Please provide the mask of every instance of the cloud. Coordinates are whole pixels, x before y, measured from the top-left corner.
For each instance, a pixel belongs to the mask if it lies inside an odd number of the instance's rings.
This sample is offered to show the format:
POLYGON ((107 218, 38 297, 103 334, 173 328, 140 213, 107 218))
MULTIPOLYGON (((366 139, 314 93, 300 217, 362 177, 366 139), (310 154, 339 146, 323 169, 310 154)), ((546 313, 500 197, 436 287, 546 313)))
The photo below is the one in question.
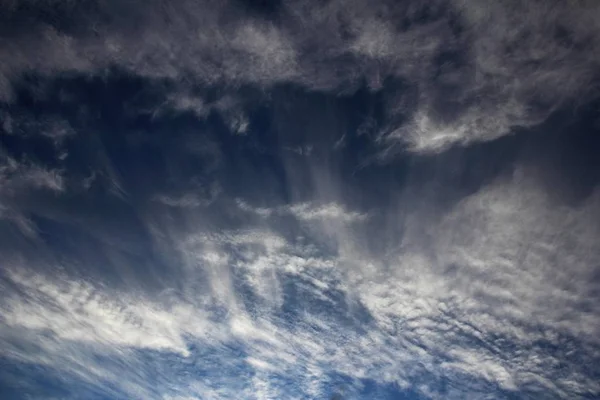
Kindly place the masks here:
POLYGON ((196 193, 195 191, 190 191, 178 196, 177 195, 159 194, 154 196, 152 200, 170 207, 183 208, 187 208, 206 207, 213 203, 220 193, 221 189, 218 184, 214 183, 205 188, 199 188, 200 193, 196 193))
POLYGON ((599 330, 597 222, 600 202, 597 187, 573 205, 560 202, 540 182, 535 161, 471 163, 478 142, 494 140, 544 121, 554 110, 586 103, 597 95, 599 7, 591 2, 490 2, 475 5, 462 1, 414 3, 347 1, 281 3, 269 12, 240 2, 152 1, 142 3, 109 1, 93 4, 93 15, 74 2, 4 2, 0 7, 0 93, 4 141, 0 156, 0 238, 8 249, 0 282, 0 355, 18 366, 42 367, 68 387, 83 386, 106 397, 143 399, 326 398, 343 383, 345 396, 364 396, 368 382, 433 399, 479 398, 490 395, 572 398, 598 396, 599 330), (39 118, 22 111, 34 105, 48 107, 57 115, 39 118), (20 150, 38 139, 48 148, 20 150), (72 184, 72 171, 82 169, 80 186, 72 184), (15 240, 14 226, 27 236, 24 242, 15 240))
POLYGON ((12 192, 29 189, 33 190, 38 189, 44 189, 59 193, 65 189, 64 179, 60 170, 56 169, 49 169, 30 163, 19 163, 8 155, 1 161, 4 161, 0 168, 0 179, 3 183, 2 193, 7 195, 12 192))
POLYGON ((197 198, 199 197, 194 195, 194 194, 188 193, 178 197, 173 197, 162 195, 155 196, 155 200, 159 202, 168 206, 175 207, 189 208, 193 208, 210 204, 209 200, 197 198))
POLYGON ((36 237, 37 231, 35 224, 23 210, 22 204, 23 200, 35 194, 49 193, 56 196, 63 193, 66 189, 65 170, 56 168, 49 168, 30 162, 20 162, 9 155, 3 154, 0 149, 0 220, 7 221, 12 224, 23 234, 27 237, 36 237))
MULTIPOLYGON (((1 95, 5 102, 11 102, 23 75, 60 76, 64 74, 103 75, 107 69, 114 67, 138 76, 169 82, 173 89, 159 108, 169 107, 176 110, 190 110, 203 118, 209 108, 203 99, 190 93, 189 86, 212 87, 221 85, 225 88, 249 85, 267 91, 275 85, 295 84, 309 90, 350 93, 365 81, 372 92, 386 91, 389 79, 405 82, 406 89, 389 97, 378 132, 383 155, 393 154, 400 148, 420 152, 439 152, 451 146, 491 140, 510 133, 513 128, 532 126, 542 121, 553 111, 566 104, 582 102, 594 96, 600 62, 598 17, 600 9, 593 1, 567 2, 489 2, 475 6, 459 1, 432 1, 399 5, 384 1, 368 2, 358 1, 335 1, 316 6, 305 2, 283 3, 267 18, 259 13, 250 13, 236 1, 220 3, 181 1, 166 5, 159 1, 123 5, 112 2, 96 3, 97 13, 87 13, 70 3, 37 2, 29 7, 16 7, 9 2, 1 5, 5 23, 2 63, 0 67, 1 95), (26 33, 14 21, 27 19, 29 28, 26 33), (61 16, 55 19, 46 18, 47 13, 61 16)), ((248 129, 248 119, 241 110, 232 120, 232 130, 243 133, 248 129)))
POLYGON ((367 217, 367 215, 356 212, 350 212, 336 204, 330 204, 314 208, 305 203, 293 205, 289 207, 290 213, 300 220, 305 220, 309 221, 314 220, 318 220, 337 219, 346 222, 364 221, 367 217))
MULTIPOLYGON (((83 342, 99 354, 111 354, 143 369, 143 357, 131 349, 174 355, 182 364, 194 360, 205 376, 161 387, 155 397, 175 395, 220 399, 239 392, 243 398, 273 398, 289 393, 288 379, 296 383, 298 396, 325 396, 334 373, 344 375, 354 382, 348 390, 360 390, 360 379, 370 379, 380 384, 393 384, 429 398, 458 398, 495 390, 517 393, 542 391, 560 398, 599 393, 600 387, 584 366, 593 364, 599 358, 597 332, 600 325, 593 276, 599 255, 595 247, 597 228, 590 222, 599 210, 597 194, 578 207, 558 210, 530 172, 521 168, 512 176, 498 178, 491 186, 462 200, 438 221, 424 225, 418 211, 408 213, 403 236, 388 256, 374 258, 360 248, 366 245, 354 232, 345 232, 344 237, 354 237, 356 247, 349 252, 343 244, 331 251, 317 240, 284 235, 274 223, 268 228, 180 233, 178 250, 185 267, 178 277, 179 295, 149 299, 143 292, 122 292, 65 277, 60 279, 14 272, 8 278, 19 290, 5 292, 2 337, 12 331, 52 332, 52 347, 83 342), (449 382, 450 387, 439 386, 440 380, 449 382), (249 377, 240 383, 239 374, 249 377)), ((28 356, 9 346, 4 354, 37 363, 44 358, 52 365, 62 359, 43 344, 40 352, 28 356)), ((94 362, 83 369, 92 381, 112 371, 94 362)), ((122 388, 117 377, 107 378, 125 392, 149 389, 143 381, 133 380, 141 389, 122 388)))
POLYGON ((185 356, 189 354, 183 336, 188 328, 199 329, 203 323, 201 314, 196 310, 179 306, 166 310, 160 305, 141 299, 128 299, 125 295, 115 298, 85 282, 64 280, 60 282, 54 282, 46 277, 35 275, 21 275, 16 272, 10 272, 10 281, 27 293, 27 299, 13 298, 8 300, 3 313, 3 319, 7 326, 36 331, 49 331, 60 340, 90 343, 95 346, 103 346, 106 351, 120 347, 142 348, 171 351, 185 356))
MULTIPOLYGON (((599 255, 589 241, 598 234, 586 221, 597 213, 597 197, 592 198, 581 210, 556 210, 534 182, 525 180, 518 173, 513 180, 496 182, 492 187, 463 201, 439 224, 422 226, 417 213, 409 226, 391 276, 385 272, 379 279, 364 277, 360 285, 354 284, 363 302, 382 330, 392 332, 400 341, 412 338, 431 354, 444 354, 453 362, 443 363, 443 373, 450 377, 462 373, 478 376, 508 390, 525 390, 528 383, 554 382, 550 390, 560 397, 565 396, 574 380, 582 377, 575 366, 570 366, 568 376, 558 377, 542 366, 571 358, 567 355, 574 339, 597 355, 592 349, 598 345, 593 332, 598 331, 597 311, 581 312, 593 291, 590 281, 599 255), (423 244, 422 229, 432 232, 430 244, 423 244), (580 243, 577 252, 569 250, 567 243, 580 243), (556 353, 547 351, 543 343, 557 347, 556 353), (479 343, 474 354, 470 351, 468 343, 479 343), (511 354, 512 345, 525 351, 519 354, 511 354), (423 245, 429 250, 421 252, 414 250, 423 245)), ((582 384, 593 392, 598 390, 591 381, 582 384)))
POLYGON ((239 208, 244 211, 253 213, 263 217, 268 217, 272 215, 281 216, 290 215, 298 220, 307 222, 316 221, 337 221, 345 223, 361 222, 367 220, 369 214, 346 210, 341 204, 331 203, 320 205, 316 205, 308 203, 299 203, 273 208, 269 208, 253 207, 239 198, 236 202, 239 208))

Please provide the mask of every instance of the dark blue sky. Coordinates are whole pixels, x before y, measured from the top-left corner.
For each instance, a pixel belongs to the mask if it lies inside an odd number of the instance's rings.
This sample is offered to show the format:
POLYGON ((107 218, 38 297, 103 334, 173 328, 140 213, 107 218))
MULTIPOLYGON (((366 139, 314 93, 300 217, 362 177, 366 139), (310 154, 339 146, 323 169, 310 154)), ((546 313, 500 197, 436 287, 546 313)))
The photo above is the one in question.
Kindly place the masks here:
POLYGON ((99 1, 62 2, 25 0, 0 4, 0 399, 155 399, 159 400, 268 399, 592 399, 600 397, 600 250, 600 122, 598 89, 600 65, 600 7, 594 2, 545 2, 375 1, 99 1))

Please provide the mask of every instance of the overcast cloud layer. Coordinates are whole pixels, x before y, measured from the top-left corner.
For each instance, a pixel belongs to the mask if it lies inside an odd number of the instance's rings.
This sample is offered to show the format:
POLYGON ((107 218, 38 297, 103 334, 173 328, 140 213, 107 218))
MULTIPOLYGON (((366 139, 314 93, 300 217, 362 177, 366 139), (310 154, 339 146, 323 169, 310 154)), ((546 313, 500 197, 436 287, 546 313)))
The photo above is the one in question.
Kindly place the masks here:
POLYGON ((0 397, 8 399, 477 399, 592 399, 600 397, 600 56, 600 5, 595 1, 290 1, 120 1, 0 1, 0 397))

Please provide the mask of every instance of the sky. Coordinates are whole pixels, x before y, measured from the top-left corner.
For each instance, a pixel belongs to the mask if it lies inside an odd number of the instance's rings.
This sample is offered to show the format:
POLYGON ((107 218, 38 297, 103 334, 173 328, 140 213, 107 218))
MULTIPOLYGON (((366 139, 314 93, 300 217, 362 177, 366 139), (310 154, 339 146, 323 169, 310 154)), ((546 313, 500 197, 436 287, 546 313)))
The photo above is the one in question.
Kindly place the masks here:
POLYGON ((398 399, 600 399, 600 4, 594 0, 444 0, 408 1, 382 0, 6 0, 0 1, 0 398, 8 400, 139 400, 398 399))

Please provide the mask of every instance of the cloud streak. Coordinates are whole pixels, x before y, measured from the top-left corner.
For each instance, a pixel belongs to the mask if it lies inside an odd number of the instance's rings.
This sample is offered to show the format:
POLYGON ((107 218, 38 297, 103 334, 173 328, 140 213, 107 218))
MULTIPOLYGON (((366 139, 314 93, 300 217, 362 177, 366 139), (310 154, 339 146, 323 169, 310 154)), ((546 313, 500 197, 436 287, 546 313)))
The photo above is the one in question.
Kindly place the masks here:
POLYGON ((310 222, 315 221, 339 221, 345 223, 360 222, 368 219, 368 214, 359 212, 346 210, 343 206, 335 203, 331 203, 322 205, 314 205, 307 203, 300 203, 273 208, 252 207, 242 200, 238 199, 236 202, 239 208, 244 211, 253 213, 261 217, 280 216, 290 215, 300 221, 310 222))

